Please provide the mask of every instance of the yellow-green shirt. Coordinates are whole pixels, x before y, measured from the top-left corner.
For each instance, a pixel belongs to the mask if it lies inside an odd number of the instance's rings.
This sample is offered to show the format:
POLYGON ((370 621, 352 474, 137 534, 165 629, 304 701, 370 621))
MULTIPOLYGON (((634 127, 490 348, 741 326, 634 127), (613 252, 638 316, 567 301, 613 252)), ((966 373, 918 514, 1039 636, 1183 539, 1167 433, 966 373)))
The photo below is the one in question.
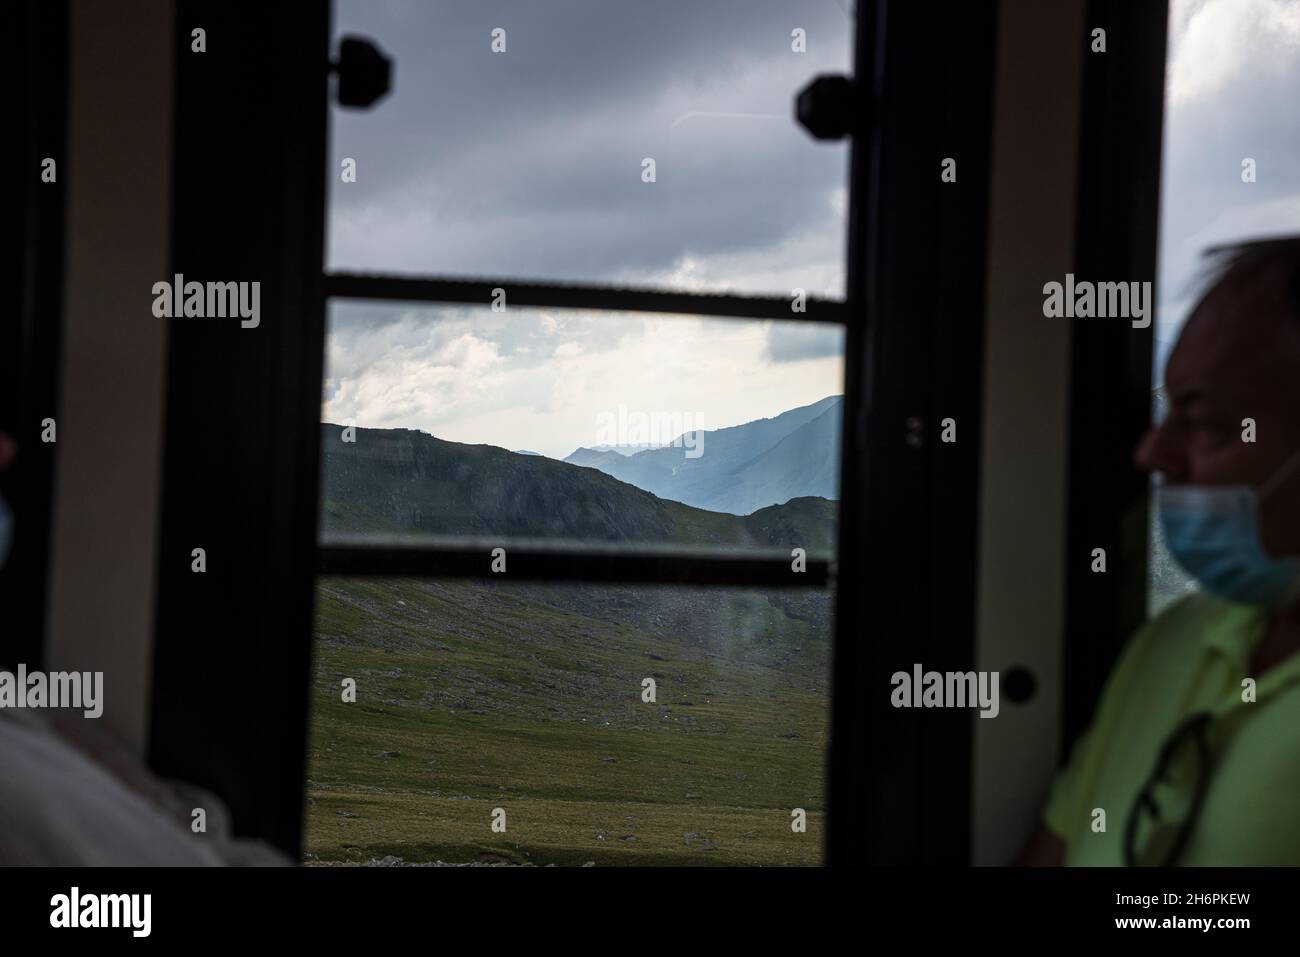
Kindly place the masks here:
MULTIPOLYGON (((1049 828, 1065 841, 1067 865, 1123 865, 1126 821, 1135 800, 1155 766, 1162 745, 1188 716, 1208 709, 1213 715, 1208 728, 1212 769, 1202 808, 1179 863, 1185 865, 1300 865, 1300 653, 1293 654, 1258 677, 1250 671, 1251 655, 1267 632, 1267 613, 1197 593, 1182 599, 1149 621, 1131 640, 1109 678, 1088 731, 1075 744, 1068 764, 1056 777, 1043 819, 1049 828), (1256 677, 1255 702, 1243 702, 1243 680, 1256 677), (1105 831, 1098 830, 1095 809, 1105 810, 1105 831)), ((1155 792, 1158 804, 1170 819, 1190 801, 1194 786, 1195 745, 1190 742, 1179 748, 1168 777, 1155 792)))

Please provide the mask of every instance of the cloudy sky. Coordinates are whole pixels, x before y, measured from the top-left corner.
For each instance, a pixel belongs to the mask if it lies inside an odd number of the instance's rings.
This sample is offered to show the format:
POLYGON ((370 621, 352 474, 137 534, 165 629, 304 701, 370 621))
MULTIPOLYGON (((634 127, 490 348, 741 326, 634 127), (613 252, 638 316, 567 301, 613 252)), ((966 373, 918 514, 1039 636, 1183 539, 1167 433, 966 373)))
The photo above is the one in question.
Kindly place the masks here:
MULTIPOLYGON (((844 294, 847 148, 812 142, 790 119, 792 95, 815 74, 849 70, 852 0, 658 0, 648 3, 577 0, 343 0, 336 5, 336 33, 370 35, 395 59, 394 93, 369 112, 334 110, 328 267, 336 270, 592 282, 789 296, 795 286, 836 299, 844 294), (357 183, 341 183, 336 173, 344 156, 357 160, 357 183), (791 51, 791 30, 806 30, 807 53, 791 51), (656 183, 641 182, 643 158, 656 160, 656 183), (506 30, 506 53, 490 51, 493 29, 506 30)), ((373 427, 415 427, 455 441, 488 443, 560 456, 596 442, 597 416, 619 408, 690 415, 708 429, 736 424, 817 400, 842 388, 842 340, 837 331, 790 324, 511 308, 504 315, 476 308, 348 302, 332 304, 324 419, 373 427)), ((1194 295, 1199 252, 1218 241, 1297 231, 1300 216, 1300 132, 1293 103, 1300 86, 1300 0, 1174 0, 1172 5, 1161 216, 1157 361, 1161 366, 1194 295), (1257 183, 1241 183, 1241 161, 1257 160, 1257 183)))
POLYGON ((1174 0, 1171 10, 1170 59, 1167 77, 1157 329, 1160 347, 1158 361, 1166 356, 1197 291, 1198 262, 1201 251, 1218 243, 1259 236, 1300 233, 1300 117, 1295 106, 1300 84, 1300 3, 1295 0, 1174 0), (1242 159, 1249 157, 1257 161, 1257 182, 1242 183, 1242 159))
MULTIPOLYGON (((357 160, 357 183, 333 181, 327 259, 332 270, 575 281, 706 291, 844 296, 847 148, 813 142, 791 119, 793 95, 817 72, 847 72, 851 61, 851 0, 659 0, 643 3, 578 0, 369 0, 337 4, 336 33, 372 36, 395 60, 394 92, 369 112, 334 110, 332 170, 347 156, 357 160), (506 53, 491 52, 491 32, 506 30, 506 53), (656 183, 642 182, 642 160, 655 159, 656 183), (806 30, 806 53, 791 50, 794 29, 806 30)), ((816 401, 842 390, 842 336, 838 330, 778 323, 548 310, 376 305, 352 302, 332 306, 324 419, 367 426, 421 428, 448 439, 563 455, 596 441, 597 415, 618 409, 687 414, 708 429, 736 424, 816 401)))

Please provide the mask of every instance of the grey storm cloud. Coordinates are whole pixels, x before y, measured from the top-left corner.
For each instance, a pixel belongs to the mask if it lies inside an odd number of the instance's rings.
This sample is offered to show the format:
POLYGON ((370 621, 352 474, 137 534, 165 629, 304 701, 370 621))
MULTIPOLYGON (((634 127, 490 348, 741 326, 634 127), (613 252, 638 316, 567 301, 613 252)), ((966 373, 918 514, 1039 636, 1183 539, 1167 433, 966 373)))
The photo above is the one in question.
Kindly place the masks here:
POLYGON ((814 74, 849 70, 852 22, 837 0, 671 0, 649 3, 554 0, 532 3, 457 0, 445 3, 340 3, 335 33, 369 35, 394 58, 394 91, 368 112, 334 110, 334 170, 345 156, 357 161, 357 183, 333 181, 329 263, 335 269, 665 285, 789 294, 786 279, 752 267, 752 257, 781 249, 787 268, 810 267, 806 288, 842 293, 844 224, 836 198, 846 186, 846 148, 813 142, 791 119, 793 96, 814 74), (713 262, 696 277, 672 277, 683 261, 713 262), (641 182, 641 162, 647 156, 656 161, 657 183, 641 182), (490 52, 491 30, 506 30, 507 53, 490 52), (807 54, 791 52, 791 30, 807 32, 807 54))
POLYGON ((767 340, 767 357, 774 362, 788 362, 842 355, 844 347, 844 333, 841 328, 809 323, 784 323, 773 325, 769 330, 767 340))

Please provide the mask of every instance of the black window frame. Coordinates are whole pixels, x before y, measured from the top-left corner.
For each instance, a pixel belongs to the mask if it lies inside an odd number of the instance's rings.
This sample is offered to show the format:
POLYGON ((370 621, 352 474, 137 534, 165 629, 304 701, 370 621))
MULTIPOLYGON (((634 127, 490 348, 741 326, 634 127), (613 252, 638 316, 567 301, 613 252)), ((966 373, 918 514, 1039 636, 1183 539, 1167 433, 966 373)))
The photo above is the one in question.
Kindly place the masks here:
POLYGON ((177 13, 177 50, 187 50, 192 27, 207 29, 208 53, 177 58, 172 270, 198 278, 261 279, 263 320, 256 331, 199 322, 170 324, 149 761, 157 772, 208 788, 228 803, 237 834, 261 837, 298 857, 302 846, 316 580, 322 574, 458 576, 488 572, 483 556, 473 551, 319 547, 320 411, 327 295, 484 302, 497 284, 509 290, 513 304, 578 306, 838 323, 846 330, 838 553, 792 576, 788 556, 621 554, 561 545, 511 551, 510 578, 762 587, 847 587, 835 589, 825 862, 829 864, 959 862, 968 859, 970 739, 968 724, 888 707, 890 673, 916 660, 963 669, 973 662, 985 258, 996 4, 941 4, 951 28, 935 32, 930 3, 864 0, 857 4, 855 62, 857 108, 851 145, 847 297, 843 303, 814 300, 801 316, 785 300, 549 284, 327 275, 323 271, 331 9, 326 1, 237 12, 216 0, 196 0, 177 13), (240 136, 213 137, 211 122, 239 102, 240 136), (955 416, 967 441, 941 447, 937 437, 942 417, 955 416), (962 188, 940 181, 940 159, 960 157, 962 188), (207 573, 191 573, 191 548, 207 548, 207 573), (252 161, 252 175, 231 174, 252 161))
MULTIPOLYGON (((505 288, 511 304, 834 323, 846 331, 840 499, 835 560, 809 559, 807 575, 792 575, 788 556, 683 555, 672 557, 635 547, 615 551, 570 546, 511 548, 510 579, 752 587, 828 587, 838 581, 880 581, 891 598, 878 601, 862 588, 834 589, 832 743, 827 755, 829 824, 823 843, 824 862, 938 860, 953 863, 969 860, 969 803, 950 799, 968 788, 972 748, 964 725, 889 710, 884 692, 862 704, 863 684, 887 689, 889 675, 928 655, 957 669, 973 668, 979 453, 975 440, 936 452, 940 418, 954 415, 972 439, 980 434, 982 324, 996 6, 948 7, 947 15, 960 23, 936 38, 925 5, 864 1, 856 5, 854 66, 858 113, 851 142, 846 300, 809 300, 806 314, 793 313, 788 299, 625 289, 591 285, 330 273, 322 280, 327 298, 488 304, 494 288, 505 288), (940 158, 958 151, 974 185, 946 193, 939 175, 940 158), (867 779, 887 766, 912 777, 907 786, 883 789, 867 779), (907 526, 908 514, 931 517, 922 535, 907 526), (909 607, 931 609, 921 622, 907 622, 909 607), (908 580, 904 569, 923 569, 926 575, 908 580), (941 337, 955 346, 946 352, 933 346, 941 337), (869 639, 878 657, 868 662, 864 649, 869 639), (879 188, 882 175, 894 184, 888 195, 879 188), (969 81, 955 90, 948 84, 957 76, 969 81), (864 795, 873 811, 861 813, 864 795)), ((489 577, 488 552, 446 545, 324 545, 317 550, 319 574, 489 577)))
MULTIPOLYGON (((328 546, 318 542, 321 408, 327 297, 487 303, 495 286, 508 288, 512 303, 846 324, 850 304, 813 299, 797 314, 785 298, 703 295, 576 285, 330 274, 323 271, 332 32, 328 0, 249 13, 212 0, 197 0, 177 12, 176 49, 186 52, 195 26, 207 31, 207 52, 176 61, 172 271, 190 276, 261 279, 262 322, 255 331, 209 323, 172 323, 169 333, 158 579, 148 759, 156 772, 208 788, 228 804, 236 833, 265 839, 296 857, 301 854, 316 579, 319 575, 474 576, 490 572, 488 557, 463 543, 445 547, 328 546), (240 102, 240 137, 214 137, 210 120, 240 102), (248 141, 263 145, 253 175, 237 175, 248 141), (205 547, 208 570, 199 576, 190 568, 192 547, 205 547)), ((833 560, 810 555, 804 574, 792 574, 789 555, 676 552, 550 544, 510 548, 510 580, 631 582, 712 586, 827 588, 833 577, 833 560)))
MULTIPOLYGON (((322 272, 322 317, 330 299, 489 305, 496 289, 505 289, 510 306, 653 313, 679 317, 716 317, 755 321, 771 320, 834 325, 846 330, 864 325, 864 301, 860 295, 837 301, 808 296, 801 311, 794 311, 790 298, 687 292, 581 283, 537 282, 506 279, 364 274, 342 271, 322 272)), ((779 551, 740 553, 728 550, 668 550, 636 545, 609 547, 596 543, 561 543, 515 542, 504 540, 509 553, 509 580, 666 586, 811 589, 835 591, 835 559, 809 554, 802 572, 793 572, 790 555, 779 551)), ((450 539, 432 539, 395 545, 378 542, 317 543, 316 570, 319 576, 371 576, 441 578, 491 578, 490 549, 450 539)), ((874 22, 874 4, 864 3, 855 21, 855 50, 874 22)), ((854 139, 851 143, 851 182, 861 184, 866 178, 856 170, 869 156, 854 139)), ((857 420, 858 401, 845 391, 843 422, 857 420)), ((853 214, 854 190, 851 185, 848 230, 865 223, 865 217, 853 214)), ((840 439, 841 475, 857 471, 856 464, 844 465, 849 453, 840 439)), ((855 288, 855 263, 848 259, 849 288, 855 288)), ((846 383, 851 359, 845 351, 846 383)), ((832 628, 832 651, 840 645, 832 628)), ((822 834, 823 861, 829 845, 822 834)), ((838 533, 843 535, 843 519, 837 518, 838 533)), ((792 106, 798 90, 790 90, 792 106)))
MULTIPOLYGON (((1147 617, 1150 550, 1150 477, 1132 465, 1133 450, 1150 426, 1155 322, 1152 317, 1151 335, 1135 336, 1122 324, 1077 322, 1072 328, 1067 549, 1070 556, 1064 613, 1064 673, 1071 677, 1065 688, 1060 750, 1063 761, 1089 723, 1107 678, 1126 641, 1147 617), (1101 576, 1091 571, 1091 549, 1105 547, 1111 572, 1101 576), (1108 483, 1096 483, 1096 462, 1124 463, 1108 483)), ((1080 274, 1156 280, 1169 0, 1138 4, 1122 0, 1088 0, 1088 26, 1107 30, 1108 52, 1084 60, 1082 122, 1088 133, 1081 138, 1075 247, 1076 266, 1080 274)))
POLYGON ((59 419, 63 259, 69 77, 69 8, 67 0, 25 0, 12 6, 12 34, 19 38, 18 49, 5 61, 5 76, 16 107, 17 146, 6 151, 8 199, 4 221, 12 239, 6 248, 20 252, 4 258, 4 322, 0 335, 0 427, 18 442, 19 454, 0 482, 0 487, 15 516, 14 542, 0 582, 0 608, 4 609, 5 627, 0 632, 0 667, 23 663, 33 670, 42 668, 49 584, 57 444, 42 441, 44 418, 59 419), (58 177, 52 184, 40 178, 44 158, 54 158, 58 177))

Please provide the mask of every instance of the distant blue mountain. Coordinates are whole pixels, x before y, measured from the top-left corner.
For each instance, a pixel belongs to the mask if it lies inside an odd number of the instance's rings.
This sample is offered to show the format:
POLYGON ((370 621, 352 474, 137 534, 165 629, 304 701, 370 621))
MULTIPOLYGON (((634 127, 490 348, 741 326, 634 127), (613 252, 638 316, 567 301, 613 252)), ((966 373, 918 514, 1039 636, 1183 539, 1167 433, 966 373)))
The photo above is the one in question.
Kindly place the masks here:
POLYGON ((579 448, 563 461, 595 469, 663 498, 708 510, 743 515, 804 496, 838 499, 839 449, 842 396, 831 396, 811 405, 791 410, 774 417, 729 428, 703 432, 702 454, 692 459, 683 444, 627 453, 610 449, 579 448))

